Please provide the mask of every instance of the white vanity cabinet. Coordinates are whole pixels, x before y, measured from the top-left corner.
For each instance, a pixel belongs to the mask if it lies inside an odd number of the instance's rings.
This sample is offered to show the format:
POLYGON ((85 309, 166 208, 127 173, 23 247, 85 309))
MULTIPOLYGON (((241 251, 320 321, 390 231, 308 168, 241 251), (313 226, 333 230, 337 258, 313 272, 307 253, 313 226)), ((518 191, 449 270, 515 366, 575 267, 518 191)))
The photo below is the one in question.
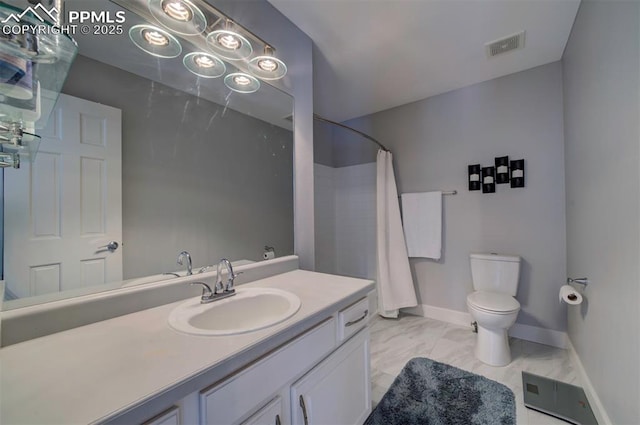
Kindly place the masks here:
POLYGON ((254 425, 361 424, 370 412, 371 407, 369 369, 369 332, 366 319, 359 319, 368 315, 366 298, 335 314, 329 319, 218 384, 199 392, 200 423, 210 425, 254 425), (356 320, 343 320, 344 312, 348 312, 347 319, 354 316, 356 320), (344 340, 345 325, 350 339, 344 340), (305 409, 299 404, 302 396, 305 409))
POLYGON ((292 424, 316 425, 337 424, 362 424, 369 414, 371 410, 369 360, 369 340, 368 329, 364 329, 297 382, 291 388, 292 424))
MULTIPOLYGON (((309 424, 322 425, 361 424, 370 409, 369 361, 368 357, 369 331, 367 325, 372 305, 366 301, 367 294, 375 287, 373 281, 293 269, 247 282, 245 288, 270 288, 288 292, 301 299, 299 310, 287 320, 273 326, 251 332, 220 336, 203 337, 176 331, 168 323, 168 318, 185 301, 177 301, 141 310, 4 347, 0 351, 0 363, 6 366, 0 375, 0 387, 12 389, 3 393, 0 423, 23 425, 38 423, 86 423, 106 425, 189 425, 212 424, 237 425, 305 425, 299 401, 303 395, 309 424), (81 403, 77 403, 77 394, 93 394, 81 403), (47 362, 41 362, 42 352, 48 353, 47 362), (64 386, 50 384, 63 381, 64 386)), ((87 309, 95 300, 91 298, 68 307, 69 312, 87 309)), ((40 312, 25 313, 24 327, 40 312)), ((184 281, 176 283, 175 290, 183 291, 184 281)), ((58 312, 46 311, 50 317, 60 317, 58 312)))

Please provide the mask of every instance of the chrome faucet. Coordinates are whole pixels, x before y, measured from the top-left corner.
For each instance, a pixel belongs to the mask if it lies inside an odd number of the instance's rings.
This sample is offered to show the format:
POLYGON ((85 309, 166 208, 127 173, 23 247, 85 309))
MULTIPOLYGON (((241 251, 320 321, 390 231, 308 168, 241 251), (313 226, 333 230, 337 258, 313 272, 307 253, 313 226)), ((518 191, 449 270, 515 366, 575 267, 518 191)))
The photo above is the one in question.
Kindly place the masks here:
POLYGON ((224 293, 235 292, 233 288, 234 284, 234 280, 238 275, 234 273, 231 263, 228 259, 224 258, 219 261, 217 268, 217 279, 215 287, 215 291, 216 293, 223 290, 222 273, 222 266, 226 267, 228 275, 228 279, 226 284, 224 287, 224 293))
POLYGON ((192 275, 192 262, 190 254, 186 251, 183 251, 179 254, 177 262, 179 265, 183 265, 183 258, 187 258, 187 276, 192 275))
MULTIPOLYGON (((233 289, 234 279, 239 275, 234 273, 231 263, 228 259, 221 259, 217 266, 217 275, 215 285, 213 289, 206 283, 197 281, 193 282, 190 282, 190 285, 199 285, 203 288, 200 302, 204 304, 236 295, 236 291, 233 289), (228 278, 226 285, 223 284, 222 275, 222 269, 223 265, 227 268, 228 278)), ((182 264, 181 260, 184 255, 189 260, 188 265, 188 275, 192 274, 191 271, 191 263, 189 254, 185 251, 180 254, 179 263, 182 264)), ((212 266, 207 266, 199 271, 200 274, 209 267, 212 266)))

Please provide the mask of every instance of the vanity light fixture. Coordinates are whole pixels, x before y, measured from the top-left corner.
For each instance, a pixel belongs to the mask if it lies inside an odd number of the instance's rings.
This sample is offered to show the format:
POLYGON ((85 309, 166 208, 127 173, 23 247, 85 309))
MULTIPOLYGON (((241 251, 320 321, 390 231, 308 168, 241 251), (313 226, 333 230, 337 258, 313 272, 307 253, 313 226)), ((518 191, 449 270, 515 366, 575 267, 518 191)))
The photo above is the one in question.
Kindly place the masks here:
POLYGON ((203 32, 207 26, 207 20, 203 13, 194 3, 189 0, 149 0, 148 6, 151 13, 159 23, 168 29, 182 35, 197 35, 203 32))
POLYGON ((254 77, 248 74, 240 72, 236 72, 227 75, 224 80, 225 85, 232 90, 239 93, 252 93, 256 91, 260 88, 260 82, 254 77))
POLYGON ((251 59, 248 64, 249 70, 253 75, 264 80, 276 80, 284 77, 287 71, 287 66, 273 55, 273 49, 267 45, 264 49, 264 54, 251 59))
MULTIPOLYGON (((130 29, 130 37, 135 44, 144 51, 157 57, 168 58, 179 56, 182 52, 180 42, 168 32, 184 36, 189 45, 195 46, 195 51, 184 56, 183 63, 188 70, 198 76, 206 78, 216 78, 230 72, 224 79, 226 86, 237 93, 253 93, 260 88, 260 79, 265 81, 281 79, 287 74, 287 65, 275 56, 275 48, 249 30, 236 23, 205 0, 136 0, 148 4, 148 12, 144 16, 147 20, 153 18, 165 29, 147 25, 136 25, 130 29), (263 50, 263 54, 254 53, 254 46, 263 50)), ((127 0, 111 0, 118 4, 127 7, 127 0)))
POLYGON ((149 25, 134 25, 129 31, 129 35, 134 44, 142 50, 154 56, 164 58, 173 58, 179 56, 182 51, 181 45, 175 37, 160 28, 149 25))
POLYGON ((202 52, 193 52, 186 55, 183 60, 185 67, 191 72, 201 77, 208 78, 214 78, 221 77, 226 71, 226 67, 223 61, 210 53, 202 52))
POLYGON ((227 20, 224 29, 221 29, 214 31, 207 35, 206 40, 209 47, 222 58, 230 60, 240 60, 248 58, 253 53, 253 49, 251 44, 245 37, 231 29, 233 24, 231 20, 227 20))

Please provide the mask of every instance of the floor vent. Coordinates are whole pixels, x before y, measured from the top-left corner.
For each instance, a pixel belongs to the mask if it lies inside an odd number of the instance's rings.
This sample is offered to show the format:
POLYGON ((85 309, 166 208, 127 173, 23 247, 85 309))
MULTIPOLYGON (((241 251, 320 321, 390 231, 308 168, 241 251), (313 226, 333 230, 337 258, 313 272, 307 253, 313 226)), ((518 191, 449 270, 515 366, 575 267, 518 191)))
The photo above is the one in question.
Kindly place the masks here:
POLYGON ((523 48, 524 46, 524 42, 525 30, 516 34, 511 35, 507 37, 494 41, 485 44, 487 55, 489 57, 493 57, 511 51, 523 48))

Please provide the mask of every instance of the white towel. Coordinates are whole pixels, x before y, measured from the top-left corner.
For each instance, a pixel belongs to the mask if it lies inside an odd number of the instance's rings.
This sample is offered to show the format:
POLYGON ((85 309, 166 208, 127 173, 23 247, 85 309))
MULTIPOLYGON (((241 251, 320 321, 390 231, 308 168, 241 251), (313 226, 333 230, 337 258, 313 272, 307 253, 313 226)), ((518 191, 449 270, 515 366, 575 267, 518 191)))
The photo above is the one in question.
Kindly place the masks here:
POLYGON ((431 258, 437 260, 441 259, 442 231, 442 191, 433 191, 435 192, 415 193, 408 193, 402 194, 402 212, 404 233, 409 257, 418 257, 431 258))

